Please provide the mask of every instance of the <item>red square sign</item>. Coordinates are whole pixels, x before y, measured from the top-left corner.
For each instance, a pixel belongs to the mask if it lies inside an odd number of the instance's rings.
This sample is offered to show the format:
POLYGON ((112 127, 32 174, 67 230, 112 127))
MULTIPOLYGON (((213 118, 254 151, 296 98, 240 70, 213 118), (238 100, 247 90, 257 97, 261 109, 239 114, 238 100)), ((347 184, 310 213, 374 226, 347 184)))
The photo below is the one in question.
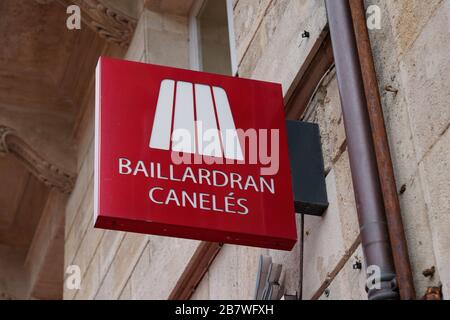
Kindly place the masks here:
POLYGON ((95 227, 108 229, 286 250, 291 250, 296 242, 296 229, 281 86, 276 84, 153 65, 101 58, 97 67, 96 108, 95 210, 95 227))

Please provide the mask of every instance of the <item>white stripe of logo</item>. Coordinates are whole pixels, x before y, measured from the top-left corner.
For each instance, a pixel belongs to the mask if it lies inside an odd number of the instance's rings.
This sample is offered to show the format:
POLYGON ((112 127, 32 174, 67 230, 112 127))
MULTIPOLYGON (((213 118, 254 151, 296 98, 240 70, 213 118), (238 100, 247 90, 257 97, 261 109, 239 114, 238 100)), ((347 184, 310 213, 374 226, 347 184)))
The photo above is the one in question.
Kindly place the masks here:
POLYGON ((233 118, 228 98, 224 89, 219 87, 171 80, 163 80, 161 84, 152 131, 149 146, 154 149, 169 150, 192 154, 196 153, 207 156, 243 161, 243 153, 233 118))

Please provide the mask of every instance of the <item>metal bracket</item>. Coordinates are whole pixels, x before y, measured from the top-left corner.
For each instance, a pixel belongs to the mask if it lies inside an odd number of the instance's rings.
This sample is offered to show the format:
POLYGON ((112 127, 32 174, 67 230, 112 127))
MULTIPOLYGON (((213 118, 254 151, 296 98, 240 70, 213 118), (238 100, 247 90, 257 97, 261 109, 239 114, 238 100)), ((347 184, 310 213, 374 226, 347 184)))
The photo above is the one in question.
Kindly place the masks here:
POLYGON ((284 277, 282 277, 282 273, 283 267, 281 264, 276 264, 272 262, 272 258, 267 256, 261 256, 260 258, 257 276, 255 294, 255 300, 279 300, 283 297, 285 292, 284 281, 284 277))
POLYGON ((289 150, 295 209, 297 213, 301 214, 317 216, 322 216, 328 207, 328 203, 325 179, 324 165, 319 128, 318 124, 287 120, 286 122, 289 150))

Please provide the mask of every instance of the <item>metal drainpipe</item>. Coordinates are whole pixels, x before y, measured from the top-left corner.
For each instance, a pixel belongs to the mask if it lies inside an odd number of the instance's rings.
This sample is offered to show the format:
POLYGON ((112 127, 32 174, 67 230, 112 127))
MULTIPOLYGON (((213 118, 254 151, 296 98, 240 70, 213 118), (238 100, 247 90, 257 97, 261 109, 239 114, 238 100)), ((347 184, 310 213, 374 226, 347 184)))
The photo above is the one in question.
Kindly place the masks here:
POLYGON ((401 300, 414 300, 416 296, 408 249, 401 213, 388 139, 384 119, 378 83, 366 20, 366 14, 363 0, 349 0, 350 4, 361 66, 369 115, 371 123, 376 156, 383 195, 386 215, 391 244, 393 251, 393 256, 394 262, 400 294, 401 300))
POLYGON ((333 50, 347 140, 349 156, 360 228, 362 245, 366 261, 368 267, 378 267, 381 275, 379 288, 369 286, 368 296, 369 300, 376 300, 399 299, 396 282, 396 278, 388 232, 381 187, 379 177, 366 100, 350 8, 348 0, 325 0, 331 37, 333 46, 333 50))

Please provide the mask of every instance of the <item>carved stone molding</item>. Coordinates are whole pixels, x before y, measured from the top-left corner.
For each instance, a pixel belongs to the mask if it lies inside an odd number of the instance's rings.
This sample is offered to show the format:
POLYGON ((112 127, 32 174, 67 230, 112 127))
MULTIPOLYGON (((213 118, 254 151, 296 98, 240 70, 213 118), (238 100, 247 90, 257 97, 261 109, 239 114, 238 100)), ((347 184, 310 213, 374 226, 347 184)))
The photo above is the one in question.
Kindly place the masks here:
POLYGON ((73 3, 80 6, 84 14, 82 19, 86 24, 103 38, 110 42, 116 43, 122 47, 128 47, 130 43, 136 27, 137 21, 118 12, 110 8, 98 0, 72 0, 73 3))
MULTIPOLYGON (((137 19, 131 17, 108 6, 105 1, 97 0, 55 0, 65 7, 67 7, 73 4, 78 5, 82 11, 81 18, 84 23, 91 29, 99 34, 103 38, 124 48, 128 47, 131 41, 137 25, 137 19)), ((41 4, 48 4, 54 0, 34 0, 41 4)))
POLYGON ((0 156, 3 156, 9 153, 15 156, 27 169, 31 173, 40 181, 50 188, 54 188, 63 193, 68 194, 73 190, 75 183, 75 175, 72 174, 46 160, 34 150, 21 138, 20 138, 15 130, 6 126, 0 125, 0 156))

